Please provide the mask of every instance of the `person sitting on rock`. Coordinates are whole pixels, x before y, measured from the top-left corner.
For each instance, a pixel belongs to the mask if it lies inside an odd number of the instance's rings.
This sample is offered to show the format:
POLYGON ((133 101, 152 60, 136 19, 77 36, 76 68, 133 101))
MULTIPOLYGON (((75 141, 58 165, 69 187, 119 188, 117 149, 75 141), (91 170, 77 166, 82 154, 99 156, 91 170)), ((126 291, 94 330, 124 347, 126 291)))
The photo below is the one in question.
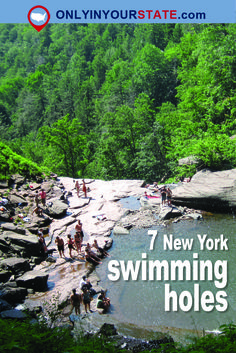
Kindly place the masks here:
POLYGON ((92 244, 92 248, 93 247, 98 250, 101 254, 103 256, 109 257, 110 256, 106 250, 98 246, 97 240, 95 239, 94 238, 94 243, 92 244))
POLYGON ((38 217, 39 215, 39 217, 43 215, 43 211, 42 208, 38 207, 40 206, 35 206, 37 207, 33 210, 32 214, 34 214, 35 213, 38 217))
POLYGON ((80 303, 82 303, 82 295, 76 293, 76 289, 73 289, 72 291, 73 293, 70 298, 71 306, 72 304, 72 309, 71 313, 75 307, 75 315, 80 314, 80 303))
POLYGON ((97 308, 99 309, 103 309, 105 313, 106 312, 110 306, 110 298, 109 298, 105 296, 105 292, 102 290, 100 295, 98 296, 97 301, 97 308))

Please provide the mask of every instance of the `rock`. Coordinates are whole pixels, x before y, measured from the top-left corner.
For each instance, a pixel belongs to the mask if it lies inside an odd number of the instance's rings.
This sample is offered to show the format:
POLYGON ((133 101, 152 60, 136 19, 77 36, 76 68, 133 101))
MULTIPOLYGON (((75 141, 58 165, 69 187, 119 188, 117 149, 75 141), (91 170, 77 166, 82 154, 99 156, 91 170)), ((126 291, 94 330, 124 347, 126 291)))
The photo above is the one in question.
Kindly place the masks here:
POLYGON ((40 271, 28 271, 22 276, 16 279, 16 282, 18 286, 25 288, 31 288, 37 291, 42 291, 46 289, 47 287, 47 283, 48 277, 49 275, 44 273, 40 271))
POLYGON ((26 257, 35 256, 40 256, 40 253, 41 247, 36 236, 32 235, 20 235, 9 231, 5 231, 4 233, 0 235, 0 247, 1 249, 1 244, 5 246, 7 245, 11 250, 12 251, 17 253, 24 252, 24 253, 26 257))
POLYGON ((6 180, 0 180, 0 189, 4 189, 8 188, 8 181, 6 180))
POLYGON ((129 234, 129 232, 126 228, 119 226, 115 226, 113 230, 113 234, 116 235, 118 234, 125 235, 129 234))
POLYGON ((59 200, 55 200, 52 205, 51 207, 47 207, 47 214, 52 217, 56 218, 60 218, 66 215, 66 212, 68 208, 68 205, 63 202, 59 200))
POLYGON ((14 304, 23 302, 23 301, 27 295, 27 289, 25 288, 17 287, 13 288, 15 287, 6 286, 0 290, 0 299, 2 299, 6 301, 11 304, 14 304))
POLYGON ((7 282, 10 278, 12 274, 10 271, 1 270, 0 273, 0 282, 5 283, 3 282, 7 282))
POLYGON ((208 170, 204 170, 200 172, 193 176, 191 182, 183 184, 173 190, 172 201, 175 205, 184 205, 191 207, 208 211, 228 211, 236 208, 236 168, 235 169, 217 172, 212 172, 208 170))
POLYGON ((27 202, 23 197, 16 193, 12 193, 8 195, 8 199, 11 204, 14 205, 22 204, 23 206, 27 205, 27 202))
POLYGON ((167 220, 169 219, 178 217, 182 215, 181 211, 178 208, 170 206, 164 206, 166 207, 162 207, 159 214, 159 220, 167 220))
POLYGON ((115 324, 112 324, 104 323, 100 329, 98 333, 98 335, 101 335, 106 337, 113 336, 118 334, 117 331, 117 330, 114 325, 115 324))
POLYGON ((12 306, 6 301, 2 299, 0 299, 0 312, 8 310, 11 310, 12 308, 12 306))
POLYGON ((11 309, 13 310, 9 310, 3 311, 0 313, 0 317, 3 319, 7 319, 22 320, 27 319, 27 315, 23 312, 19 310, 11 309))
POLYGON ((24 181, 25 181, 25 177, 20 175, 21 174, 15 174, 11 176, 9 183, 12 184, 16 184, 16 186, 23 185, 24 181))
POLYGON ((180 166, 183 165, 189 165, 198 164, 202 161, 200 159, 194 156, 189 156, 181 159, 179 159, 178 163, 180 166))
POLYGON ((23 271, 24 272, 29 271, 30 267, 28 260, 21 258, 11 257, 13 258, 8 258, 1 261, 0 262, 0 267, 4 269, 6 269, 10 271, 14 274, 16 274, 23 271))
POLYGON ((7 230, 20 234, 24 235, 26 233, 24 228, 22 228, 13 224, 14 223, 5 223, 1 224, 1 226, 3 230, 7 230))

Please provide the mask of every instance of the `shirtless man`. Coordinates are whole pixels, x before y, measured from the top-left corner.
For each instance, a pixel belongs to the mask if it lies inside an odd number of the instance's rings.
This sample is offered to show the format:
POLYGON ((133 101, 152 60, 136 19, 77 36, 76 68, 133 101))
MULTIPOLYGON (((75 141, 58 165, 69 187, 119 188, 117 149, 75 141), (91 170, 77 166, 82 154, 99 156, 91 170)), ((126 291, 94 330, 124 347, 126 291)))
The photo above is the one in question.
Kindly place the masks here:
POLYGON ((72 312, 75 307, 75 313, 77 316, 78 312, 80 315, 80 304, 82 301, 82 299, 81 294, 77 294, 75 289, 72 290, 73 293, 70 298, 70 300, 72 307, 72 312))
POLYGON ((60 257, 62 257, 62 254, 65 258, 64 249, 64 240, 58 236, 57 235, 55 242, 57 244, 58 250, 60 257))

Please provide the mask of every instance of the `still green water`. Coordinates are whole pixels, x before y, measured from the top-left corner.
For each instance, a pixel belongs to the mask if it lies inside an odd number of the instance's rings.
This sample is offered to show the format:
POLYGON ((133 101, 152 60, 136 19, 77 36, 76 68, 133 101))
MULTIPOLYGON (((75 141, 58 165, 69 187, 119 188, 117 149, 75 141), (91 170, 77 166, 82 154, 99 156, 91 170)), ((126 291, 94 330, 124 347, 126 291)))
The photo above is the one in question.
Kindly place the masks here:
POLYGON ((236 221, 233 215, 215 215, 206 217, 202 220, 188 220, 170 224, 166 227, 161 226, 149 228, 158 230, 158 235, 155 241, 153 250, 150 250, 150 245, 151 237, 148 233, 148 229, 136 230, 131 230, 129 235, 113 235, 113 246, 110 253, 111 257, 105 259, 102 264, 97 270, 104 287, 108 288, 108 295, 111 299, 112 304, 110 316, 126 325, 133 325, 144 328, 157 328, 164 327, 194 330, 211 330, 218 329, 221 324, 230 322, 235 320, 236 308, 236 221), (197 281, 178 280, 172 281, 142 280, 140 275, 136 281, 130 279, 125 281, 122 275, 118 281, 112 281, 108 279, 109 272, 108 265, 111 260, 126 261, 131 260, 135 263, 136 260, 142 260, 142 253, 147 253, 147 260, 167 260, 170 265, 170 260, 189 260, 192 264, 193 260, 193 253, 198 253, 198 260, 210 260, 214 266, 216 260, 227 261, 228 266, 227 275, 227 287, 217 289, 214 282, 215 278, 213 273, 213 280, 197 281), (185 312, 179 309, 177 312, 171 311, 165 311, 165 284, 170 283, 171 289, 179 294, 184 291, 189 291, 194 301, 194 284, 199 283, 200 287, 200 295, 205 291, 211 291, 215 297, 217 291, 225 291, 227 295, 228 309, 223 312, 216 311, 215 305, 213 311, 207 312, 202 309, 200 304, 199 312, 194 310, 194 303, 191 310, 185 312), (203 235, 207 234, 208 238, 217 239, 222 233, 228 240, 227 244, 228 250, 206 250, 201 251, 197 234, 203 235), (163 245, 164 234, 168 235, 172 234, 174 238, 185 239, 193 239, 193 245, 192 250, 164 250, 163 245))

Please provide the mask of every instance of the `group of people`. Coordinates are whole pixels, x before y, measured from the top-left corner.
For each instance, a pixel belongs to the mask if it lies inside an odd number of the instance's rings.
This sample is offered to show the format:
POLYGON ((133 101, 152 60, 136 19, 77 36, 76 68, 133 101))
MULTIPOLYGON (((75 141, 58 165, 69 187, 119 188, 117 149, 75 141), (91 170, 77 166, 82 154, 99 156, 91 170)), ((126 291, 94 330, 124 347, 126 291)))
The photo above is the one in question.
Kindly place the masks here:
POLYGON ((34 198, 36 206, 32 213, 33 215, 34 213, 38 216, 42 216, 43 214, 43 209, 39 206, 40 200, 44 208, 46 205, 46 191, 42 188, 40 192, 39 193, 37 189, 34 196, 34 198))
MULTIPOLYGON (((82 192, 84 193, 84 197, 87 198, 87 189, 86 184, 84 178, 82 181, 82 192)), ((80 185, 78 180, 76 180, 75 185, 76 193, 77 191, 77 196, 80 197, 80 185)))
POLYGON ((163 188, 160 188, 161 197, 162 201, 162 205, 165 205, 167 203, 168 206, 171 206, 171 202, 172 192, 170 188, 165 186, 161 187, 163 188))
POLYGON ((75 309, 75 313, 76 315, 80 314, 81 310, 80 311, 80 306, 83 302, 85 312, 87 313, 88 311, 92 312, 90 305, 91 301, 92 300, 94 295, 100 293, 97 299, 97 308, 102 309, 103 309, 104 312, 107 311, 110 305, 110 299, 106 296, 106 292, 102 290, 101 291, 97 293, 92 287, 92 285, 90 281, 85 277, 87 276, 83 276, 80 282, 79 287, 80 287, 81 293, 77 293, 75 288, 72 290, 72 294, 70 298, 70 300, 72 307, 72 312, 74 308, 75 309))

